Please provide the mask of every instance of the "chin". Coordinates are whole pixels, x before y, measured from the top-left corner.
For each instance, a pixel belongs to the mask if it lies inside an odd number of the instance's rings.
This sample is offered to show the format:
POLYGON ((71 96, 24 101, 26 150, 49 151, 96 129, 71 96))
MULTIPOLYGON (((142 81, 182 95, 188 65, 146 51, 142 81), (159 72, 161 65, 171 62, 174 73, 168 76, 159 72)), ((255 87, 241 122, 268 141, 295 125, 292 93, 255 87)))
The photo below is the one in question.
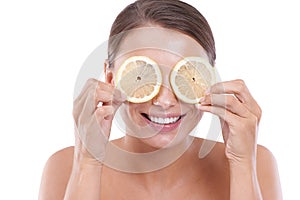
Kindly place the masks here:
POLYGON ((170 148, 175 146, 183 142, 187 138, 188 134, 184 135, 179 135, 177 132, 179 131, 173 131, 171 132, 160 132, 156 134, 156 135, 149 138, 140 139, 143 143, 151 148, 156 150, 159 149, 170 148))

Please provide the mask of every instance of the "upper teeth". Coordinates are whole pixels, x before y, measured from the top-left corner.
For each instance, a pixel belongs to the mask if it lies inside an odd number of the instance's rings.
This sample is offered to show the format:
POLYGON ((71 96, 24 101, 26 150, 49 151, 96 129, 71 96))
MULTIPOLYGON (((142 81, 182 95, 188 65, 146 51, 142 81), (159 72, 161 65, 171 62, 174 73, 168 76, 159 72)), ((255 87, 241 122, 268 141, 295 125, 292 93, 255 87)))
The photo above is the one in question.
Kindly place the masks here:
POLYGON ((168 124, 176 122, 178 119, 179 121, 180 116, 178 117, 165 118, 157 117, 149 116, 149 119, 153 122, 160 124, 168 124))

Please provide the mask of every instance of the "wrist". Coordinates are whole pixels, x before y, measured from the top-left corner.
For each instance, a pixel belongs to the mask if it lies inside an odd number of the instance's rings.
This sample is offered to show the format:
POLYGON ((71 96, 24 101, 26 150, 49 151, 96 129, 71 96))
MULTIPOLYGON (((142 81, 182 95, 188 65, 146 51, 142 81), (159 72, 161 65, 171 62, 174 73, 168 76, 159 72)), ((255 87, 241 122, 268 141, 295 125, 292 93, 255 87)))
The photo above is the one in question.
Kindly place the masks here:
POLYGON ((244 180, 251 180, 255 179, 257 175, 256 172, 256 162, 250 161, 244 161, 242 162, 231 162, 229 163, 230 175, 232 180, 237 178, 238 176, 238 179, 241 179, 242 176, 244 180))
POLYGON ((64 200, 86 199, 97 200, 100 198, 101 178, 102 170, 102 166, 100 165, 93 165, 87 164, 83 164, 73 165, 73 167, 66 190, 64 200))
POLYGON ((256 161, 252 159, 246 159, 248 160, 244 159, 246 160, 230 160, 229 163, 230 169, 239 170, 256 170, 256 161))
POLYGON ((230 168, 230 199, 234 200, 236 199, 255 200, 253 199, 262 200, 260 188, 257 176, 256 167, 256 162, 250 161, 244 161, 242 162, 233 162, 229 164, 230 168))
POLYGON ((96 161, 82 161, 82 160, 79 162, 73 161, 73 171, 77 172, 88 171, 97 171, 102 169, 103 165, 102 163, 95 160, 96 161))
POLYGON ((73 162, 73 166, 76 166, 82 168, 89 167, 93 167, 97 168, 98 167, 102 167, 103 163, 90 155, 86 155, 86 153, 82 153, 81 151, 77 151, 75 152, 74 153, 73 162))
POLYGON ((252 153, 254 154, 245 154, 241 156, 236 156, 230 155, 232 156, 227 155, 228 163, 229 161, 229 166, 232 168, 256 168, 256 153, 252 153))

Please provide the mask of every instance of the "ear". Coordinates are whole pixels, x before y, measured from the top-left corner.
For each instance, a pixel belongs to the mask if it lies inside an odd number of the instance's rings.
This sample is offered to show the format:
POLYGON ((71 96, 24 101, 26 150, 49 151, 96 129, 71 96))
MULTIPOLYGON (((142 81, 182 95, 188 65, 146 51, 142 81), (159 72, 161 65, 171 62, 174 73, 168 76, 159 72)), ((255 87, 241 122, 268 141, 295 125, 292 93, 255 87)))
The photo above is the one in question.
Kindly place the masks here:
POLYGON ((105 78, 105 82, 110 84, 115 85, 114 82, 114 75, 113 71, 110 67, 109 61, 106 59, 104 63, 104 68, 105 78))

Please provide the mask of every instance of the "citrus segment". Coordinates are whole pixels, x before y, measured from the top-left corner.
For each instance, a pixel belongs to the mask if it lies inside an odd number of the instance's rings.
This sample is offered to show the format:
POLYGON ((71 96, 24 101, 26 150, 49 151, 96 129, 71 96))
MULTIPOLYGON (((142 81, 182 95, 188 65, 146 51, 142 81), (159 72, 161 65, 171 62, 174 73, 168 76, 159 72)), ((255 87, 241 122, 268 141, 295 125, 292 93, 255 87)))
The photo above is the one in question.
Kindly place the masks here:
POLYGON ((159 68, 156 62, 147 57, 143 56, 134 56, 127 59, 120 67, 117 73, 117 88, 127 96, 127 100, 134 103, 140 103, 148 101, 158 94, 162 81, 162 76, 159 68))
POLYGON ((176 96, 181 100, 187 103, 194 104, 198 103, 201 97, 203 97, 205 92, 207 88, 211 86, 215 81, 214 69, 204 58, 198 57, 187 57, 177 63, 173 69, 170 75, 170 83, 176 96))

